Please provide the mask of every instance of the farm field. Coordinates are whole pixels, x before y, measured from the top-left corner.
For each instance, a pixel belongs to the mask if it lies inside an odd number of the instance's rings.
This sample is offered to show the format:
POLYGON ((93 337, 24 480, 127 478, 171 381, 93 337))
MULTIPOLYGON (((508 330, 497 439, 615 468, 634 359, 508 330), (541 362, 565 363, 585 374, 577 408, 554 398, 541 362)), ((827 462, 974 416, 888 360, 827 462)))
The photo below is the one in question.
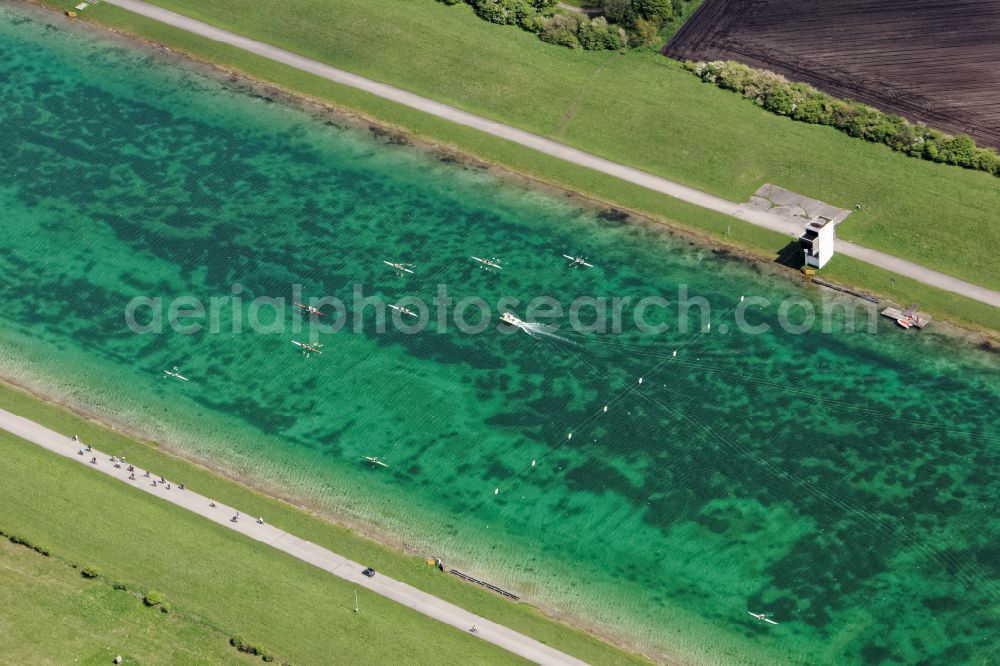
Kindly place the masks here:
POLYGON ((698 60, 730 59, 783 74, 793 80, 805 82, 838 97, 856 100, 954 134, 967 133, 983 146, 1000 147, 1000 71, 994 66, 1000 59, 1000 3, 987 0, 942 3, 936 0, 849 0, 835 3, 827 0, 707 0, 696 14, 661 51, 672 58, 698 60))

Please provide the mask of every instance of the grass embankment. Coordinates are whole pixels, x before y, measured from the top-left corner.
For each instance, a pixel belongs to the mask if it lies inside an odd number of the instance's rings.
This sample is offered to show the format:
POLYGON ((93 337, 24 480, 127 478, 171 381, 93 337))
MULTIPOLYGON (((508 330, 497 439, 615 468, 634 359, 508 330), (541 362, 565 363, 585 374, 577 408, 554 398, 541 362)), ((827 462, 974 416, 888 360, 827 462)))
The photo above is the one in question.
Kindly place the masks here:
POLYGON ((28 549, 0 538, 0 625, 3 629, 3 660, 8 663, 33 664, 110 664, 116 655, 122 655, 125 663, 245 664, 254 663, 248 655, 242 655, 229 645, 222 632, 181 612, 162 613, 159 608, 145 606, 138 594, 113 588, 111 581, 103 577, 87 580, 67 562, 58 557, 44 557, 28 549))
MULTIPOLYGON (((1000 189, 991 175, 911 159, 845 135, 829 127, 805 125, 771 114, 738 97, 702 83, 671 60, 649 53, 612 54, 575 51, 543 43, 524 31, 483 22, 465 5, 450 7, 429 1, 387 0, 289 0, 279 9, 242 0, 156 0, 156 4, 320 60, 553 138, 597 154, 736 200, 745 200, 766 181, 845 207, 863 206, 837 232, 842 236, 988 287, 1000 288, 1000 275, 988 248, 1000 245, 1000 225, 987 223, 1000 206, 1000 189)), ((315 98, 408 130, 419 139, 446 144, 537 178, 691 229, 773 259, 788 238, 535 152, 531 150, 152 21, 104 3, 86 10, 84 17, 315 98)), ((907 302, 914 301, 938 317, 1000 331, 1000 316, 994 308, 902 278, 884 270, 838 256, 823 272, 832 278, 907 302)), ((36 0, 51 7, 62 8, 62 1, 36 0)))
MULTIPOLYGON (((120 579, 139 592, 156 588, 173 606, 172 612, 214 629, 223 643, 234 633, 266 646, 281 660, 298 663, 364 663, 515 663, 517 658, 478 639, 362 590, 360 615, 353 613, 355 587, 318 569, 102 475, 0 431, 0 530, 22 534, 48 547, 55 556, 77 564, 97 566, 108 580, 120 579)), ((594 664, 643 664, 648 662, 547 617, 529 605, 512 603, 430 567, 422 558, 405 555, 312 515, 306 511, 254 491, 213 472, 38 399, 9 385, 0 384, 0 406, 66 434, 74 433, 107 453, 114 453, 251 515, 265 516, 269 523, 378 570, 594 664)), ((106 613, 95 608, 93 621, 99 625, 106 613)), ((71 613, 92 614, 85 605, 71 613)), ((0 626, 8 612, 0 606, 0 626)), ((43 603, 47 613, 62 612, 43 603)), ((57 606, 63 602, 53 597, 48 603, 57 606)))

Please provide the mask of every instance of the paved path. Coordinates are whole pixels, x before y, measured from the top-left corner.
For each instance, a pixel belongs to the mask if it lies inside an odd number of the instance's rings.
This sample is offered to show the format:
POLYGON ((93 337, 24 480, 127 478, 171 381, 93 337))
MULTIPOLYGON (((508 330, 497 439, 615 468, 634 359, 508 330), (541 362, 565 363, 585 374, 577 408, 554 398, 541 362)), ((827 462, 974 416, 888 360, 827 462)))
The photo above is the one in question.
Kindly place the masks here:
POLYGON ((585 666, 583 662, 524 635, 490 621, 406 584, 379 574, 369 579, 361 574, 364 566, 266 523, 258 524, 255 517, 242 515, 238 522, 230 522, 237 509, 218 503, 212 508, 211 500, 189 489, 180 490, 174 482, 169 490, 162 484, 151 485, 160 477, 144 478, 145 470, 135 469, 136 480, 130 481, 126 465, 115 469, 110 455, 94 449, 81 455, 79 451, 84 445, 22 417, 0 409, 0 429, 77 462, 94 471, 111 476, 139 490, 161 498, 230 529, 262 542, 356 585, 381 595, 427 616, 468 632, 473 625, 478 629, 473 635, 535 663, 556 666, 585 666), (96 457, 96 465, 89 462, 96 457))
MULTIPOLYGON (((746 210, 741 205, 701 191, 585 152, 510 126, 484 118, 389 85, 377 82, 261 42, 235 34, 139 0, 104 0, 109 3, 214 41, 221 42, 304 71, 337 83, 353 87, 390 100, 525 146, 549 155, 745 221, 781 233, 797 237, 802 231, 801 225, 767 212, 746 210)), ((850 243, 838 242, 837 252, 886 269, 901 275, 1000 308, 1000 293, 923 267, 878 251, 850 243)), ((269 10, 281 11, 277 5, 268 5, 269 10)))

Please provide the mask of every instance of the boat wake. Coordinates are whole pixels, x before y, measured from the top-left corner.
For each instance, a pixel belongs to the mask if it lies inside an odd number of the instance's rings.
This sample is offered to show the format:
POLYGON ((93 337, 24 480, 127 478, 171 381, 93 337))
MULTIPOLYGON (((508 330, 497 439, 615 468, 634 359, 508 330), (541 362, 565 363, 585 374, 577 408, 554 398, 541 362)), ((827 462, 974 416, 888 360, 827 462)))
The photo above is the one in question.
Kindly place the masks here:
POLYGON ((580 346, 579 344, 563 336, 556 334, 553 326, 545 324, 530 322, 521 322, 518 327, 532 337, 540 335, 559 340, 573 345, 580 346))

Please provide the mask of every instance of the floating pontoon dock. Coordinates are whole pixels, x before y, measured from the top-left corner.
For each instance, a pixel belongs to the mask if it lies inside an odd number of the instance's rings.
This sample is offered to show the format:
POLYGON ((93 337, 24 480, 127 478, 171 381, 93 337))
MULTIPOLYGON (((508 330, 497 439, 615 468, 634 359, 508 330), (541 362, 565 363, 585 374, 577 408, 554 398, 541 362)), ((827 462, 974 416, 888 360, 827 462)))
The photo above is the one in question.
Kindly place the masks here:
POLYGON ((896 321, 903 320, 907 321, 913 326, 919 329, 923 328, 929 323, 931 319, 930 315, 913 311, 909 315, 905 312, 893 307, 888 307, 881 312, 881 314, 896 321))

